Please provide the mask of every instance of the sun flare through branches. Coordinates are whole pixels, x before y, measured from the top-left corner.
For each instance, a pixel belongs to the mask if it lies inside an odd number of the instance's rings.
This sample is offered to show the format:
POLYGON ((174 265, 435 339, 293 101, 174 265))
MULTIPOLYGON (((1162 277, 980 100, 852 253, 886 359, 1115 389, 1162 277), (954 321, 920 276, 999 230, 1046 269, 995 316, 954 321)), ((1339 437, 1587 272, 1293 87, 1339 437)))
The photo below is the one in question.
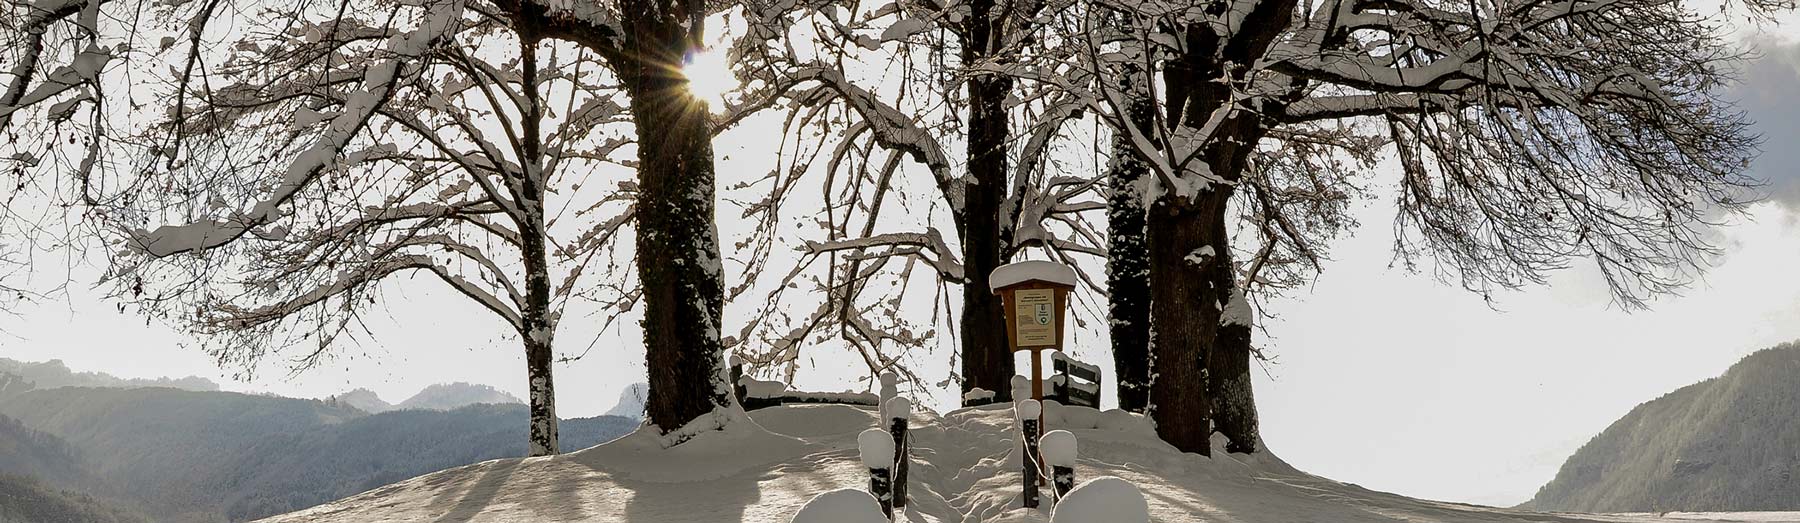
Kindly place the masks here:
POLYGON ((706 102, 716 110, 724 105, 725 95, 737 86, 737 81, 730 69, 724 49, 708 48, 690 54, 682 72, 689 81, 688 90, 696 99, 706 102))

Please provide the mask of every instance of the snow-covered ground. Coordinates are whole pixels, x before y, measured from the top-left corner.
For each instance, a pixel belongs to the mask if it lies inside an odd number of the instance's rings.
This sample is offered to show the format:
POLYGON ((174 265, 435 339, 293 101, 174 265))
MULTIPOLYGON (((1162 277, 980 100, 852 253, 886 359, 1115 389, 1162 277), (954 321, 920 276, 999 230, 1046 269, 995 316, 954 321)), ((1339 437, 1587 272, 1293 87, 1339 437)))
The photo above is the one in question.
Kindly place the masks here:
MULTIPOLYGON (((300 512, 269 518, 265 522, 352 523, 412 521, 695 523, 747 522, 786 523, 812 496, 842 488, 867 488, 867 473, 858 456, 856 435, 878 424, 875 408, 834 405, 798 405, 765 409, 751 413, 756 422, 705 435, 670 450, 659 449, 653 436, 640 433, 582 451, 552 457, 497 460, 429 474, 300 512)), ((1045 413, 1047 428, 1069 430, 1079 438, 1077 481, 1108 475, 1123 478, 1143 490, 1155 521, 1171 523, 1533 522, 1776 521, 1800 521, 1800 513, 1624 515, 1546 514, 1406 498, 1304 474, 1268 453, 1248 457, 1218 453, 1213 459, 1183 454, 1160 442, 1142 421, 1129 414, 1050 406, 1045 413)), ((1050 503, 1039 509, 1019 508, 1020 478, 1012 409, 1006 404, 938 414, 921 410, 913 413, 914 462, 910 472, 910 504, 898 513, 897 522, 1048 523, 1050 503)))

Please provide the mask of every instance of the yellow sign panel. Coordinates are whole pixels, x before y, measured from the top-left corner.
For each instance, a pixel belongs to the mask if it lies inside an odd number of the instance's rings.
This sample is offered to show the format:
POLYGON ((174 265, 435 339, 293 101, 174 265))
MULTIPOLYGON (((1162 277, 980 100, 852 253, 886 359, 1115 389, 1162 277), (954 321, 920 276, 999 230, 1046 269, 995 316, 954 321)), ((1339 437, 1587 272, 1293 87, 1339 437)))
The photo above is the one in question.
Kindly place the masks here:
POLYGON ((1015 333, 1018 347, 1053 346, 1057 344, 1056 335, 1057 321, 1054 300, 1054 291, 1050 289, 1021 289, 1014 292, 1015 318, 1015 333))

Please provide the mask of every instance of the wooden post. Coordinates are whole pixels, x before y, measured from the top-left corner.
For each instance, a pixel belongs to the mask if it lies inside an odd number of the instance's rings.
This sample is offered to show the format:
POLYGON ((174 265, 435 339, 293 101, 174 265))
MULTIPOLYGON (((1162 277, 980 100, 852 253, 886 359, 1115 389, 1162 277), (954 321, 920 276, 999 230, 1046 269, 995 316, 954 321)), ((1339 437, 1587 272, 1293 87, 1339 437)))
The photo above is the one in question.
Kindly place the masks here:
POLYGON ((879 503, 884 516, 890 519, 893 517, 894 501, 892 488, 891 471, 887 468, 870 468, 870 490, 879 503))
POLYGON ((878 501, 884 514, 891 519, 894 507, 892 469, 894 465, 893 456, 894 451, 893 444, 887 431, 871 428, 858 435, 858 445, 861 459, 870 472, 870 492, 878 501))
POLYGON ((1075 486, 1075 473, 1073 467, 1057 465, 1052 467, 1053 473, 1053 481, 1055 492, 1055 498, 1058 502, 1070 492, 1075 486))
POLYGON ((884 409, 888 417, 890 433, 893 439, 895 448, 893 475, 893 500, 892 505, 897 508, 904 507, 907 502, 907 487, 910 456, 909 457, 910 444, 908 437, 909 420, 911 411, 911 401, 903 397, 896 397, 887 402, 884 409))
POLYGON ((1075 485, 1074 469, 1076 462, 1077 440, 1071 432, 1064 430, 1055 430, 1045 433, 1040 439, 1040 448, 1045 463, 1049 466, 1054 487, 1055 499, 1059 502, 1075 485))
POLYGON ((1024 445, 1022 456, 1022 505, 1027 508, 1037 508, 1040 503, 1039 488, 1042 474, 1038 449, 1038 438, 1040 429, 1041 403, 1035 400, 1024 400, 1017 403, 1015 411, 1024 445))

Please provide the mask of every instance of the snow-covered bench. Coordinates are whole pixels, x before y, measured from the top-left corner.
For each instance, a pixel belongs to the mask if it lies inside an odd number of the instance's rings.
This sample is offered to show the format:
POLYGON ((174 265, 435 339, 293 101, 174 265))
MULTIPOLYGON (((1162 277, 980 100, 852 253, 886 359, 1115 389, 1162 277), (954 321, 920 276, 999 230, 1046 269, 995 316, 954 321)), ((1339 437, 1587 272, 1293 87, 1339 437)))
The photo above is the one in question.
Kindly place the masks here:
POLYGON ((1064 405, 1080 406, 1098 408, 1101 400, 1101 371, 1099 367, 1078 361, 1059 351, 1052 354, 1053 375, 1049 378, 1051 390, 1045 399, 1053 399, 1064 405))
POLYGON ((736 395, 744 409, 748 411, 794 403, 859 405, 866 406, 878 406, 880 399, 874 394, 863 392, 809 392, 788 390, 787 384, 779 381, 761 380, 745 375, 742 364, 734 361, 730 368, 730 373, 736 395))

